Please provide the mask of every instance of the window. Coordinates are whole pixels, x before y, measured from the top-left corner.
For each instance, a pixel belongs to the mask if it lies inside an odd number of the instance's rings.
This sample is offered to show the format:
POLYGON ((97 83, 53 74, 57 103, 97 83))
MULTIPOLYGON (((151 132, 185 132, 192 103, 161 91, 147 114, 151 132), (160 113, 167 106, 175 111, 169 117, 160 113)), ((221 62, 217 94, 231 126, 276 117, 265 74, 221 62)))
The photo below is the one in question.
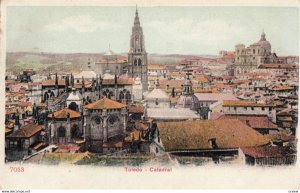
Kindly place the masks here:
POLYGON ((61 126, 58 128, 58 137, 65 137, 66 133, 66 131, 65 127, 61 126))
POLYGON ((236 107, 234 107, 234 110, 236 110, 236 107))
POLYGON ((158 98, 156 98, 155 103, 157 106, 158 104, 158 98))
POLYGON ((251 107, 251 110, 254 110, 254 107, 251 107))
POLYGON ((247 107, 244 107, 245 110, 247 110, 247 107))
POLYGON ((265 107, 262 107, 263 112, 265 109, 265 107))
POLYGON ((269 107, 269 111, 272 111, 272 107, 269 107))

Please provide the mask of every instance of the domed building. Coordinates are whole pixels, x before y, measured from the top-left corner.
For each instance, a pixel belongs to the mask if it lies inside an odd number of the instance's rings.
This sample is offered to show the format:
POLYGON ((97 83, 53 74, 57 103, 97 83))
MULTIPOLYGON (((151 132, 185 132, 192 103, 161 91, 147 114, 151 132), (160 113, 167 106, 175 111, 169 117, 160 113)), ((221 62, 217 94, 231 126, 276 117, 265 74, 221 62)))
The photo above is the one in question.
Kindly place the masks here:
POLYGON ((250 45, 250 46, 246 48, 244 44, 237 44, 235 47, 235 74, 243 73, 248 72, 252 70, 257 68, 260 64, 269 63, 277 63, 278 61, 277 57, 275 53, 271 53, 271 46, 270 42, 266 40, 266 34, 262 31, 261 37, 259 41, 250 45))
POLYGON ((167 93, 160 89, 159 86, 159 80, 157 80, 156 84, 156 88, 151 91, 145 98, 145 101, 149 108, 169 108, 170 106, 170 99, 167 93))
POLYGON ((188 76, 183 86, 183 90, 182 94, 178 100, 177 102, 177 106, 175 107, 182 108, 190 108, 192 110, 197 110, 199 107, 199 101, 197 97, 194 94, 192 86, 192 83, 189 77, 188 76))

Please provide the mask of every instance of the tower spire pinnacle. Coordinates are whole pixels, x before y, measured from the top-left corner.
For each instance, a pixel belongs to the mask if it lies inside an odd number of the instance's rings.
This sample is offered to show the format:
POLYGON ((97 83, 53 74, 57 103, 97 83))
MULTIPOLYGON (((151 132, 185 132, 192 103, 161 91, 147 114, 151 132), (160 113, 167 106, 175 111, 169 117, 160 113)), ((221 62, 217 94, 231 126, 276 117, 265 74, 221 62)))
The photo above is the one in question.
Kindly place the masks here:
POLYGON ((135 16, 134 25, 140 25, 140 23, 138 13, 138 9, 136 4, 136 9, 135 16))
POLYGON ((138 15, 137 3, 136 6, 136 15, 138 15))
POLYGON ((261 37, 261 41, 265 41, 266 39, 265 35, 266 37, 266 35, 264 31, 264 28, 262 31, 261 37))

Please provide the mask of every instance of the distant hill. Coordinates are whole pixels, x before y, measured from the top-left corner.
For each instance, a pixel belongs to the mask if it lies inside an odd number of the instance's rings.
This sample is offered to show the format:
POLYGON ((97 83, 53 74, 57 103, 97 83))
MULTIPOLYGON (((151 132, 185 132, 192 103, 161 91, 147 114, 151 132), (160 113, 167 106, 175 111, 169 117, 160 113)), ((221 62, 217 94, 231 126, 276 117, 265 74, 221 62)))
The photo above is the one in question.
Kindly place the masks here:
MULTIPOLYGON (((102 58, 104 53, 56 53, 34 52, 9 52, 6 56, 6 67, 7 71, 11 71, 17 73, 27 68, 32 68, 38 72, 47 74, 52 71, 78 72, 83 66, 87 64, 89 58, 92 63, 102 58)), ((200 57, 204 57, 213 58, 217 56, 192 55, 170 54, 165 55, 163 54, 157 54, 153 53, 148 55, 148 63, 162 64, 171 65, 179 65, 180 61, 186 58, 200 57)), ((127 57, 127 53, 120 53, 118 55, 127 57)))

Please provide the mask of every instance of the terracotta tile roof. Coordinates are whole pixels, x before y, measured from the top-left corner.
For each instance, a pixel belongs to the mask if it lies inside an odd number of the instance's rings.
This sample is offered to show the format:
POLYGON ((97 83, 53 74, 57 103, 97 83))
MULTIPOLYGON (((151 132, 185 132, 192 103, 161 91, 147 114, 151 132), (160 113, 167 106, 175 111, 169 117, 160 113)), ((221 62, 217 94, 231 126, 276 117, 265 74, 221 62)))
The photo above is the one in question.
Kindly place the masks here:
POLYGON ((221 93, 217 94, 213 93, 197 93, 195 94, 199 100, 200 101, 216 101, 233 100, 238 100, 233 94, 229 93, 221 93))
POLYGON ((228 120, 199 120, 195 121, 175 122, 158 122, 157 124, 161 141, 166 151, 187 150, 200 150, 211 149, 213 148, 209 141, 209 140, 214 138, 216 139, 216 143, 220 149, 227 149, 243 147, 247 147, 260 146, 269 143, 269 139, 253 129, 249 127, 240 121, 236 119, 232 119, 228 120))
POLYGON ((139 106, 135 105, 130 105, 128 108, 128 112, 131 113, 143 113, 144 111, 144 106, 140 105, 139 106))
POLYGON ((233 52, 227 52, 223 54, 222 58, 227 58, 234 59, 235 57, 235 53, 233 52))
MULTIPOLYGON (((69 112, 70 115, 71 120, 73 118, 77 118, 81 117, 81 114, 79 112, 75 111, 65 108, 66 109, 64 109, 54 112, 54 117, 58 119, 66 119, 68 115, 69 112)), ((48 118, 52 118, 53 117, 52 113, 48 115, 48 118)))
POLYGON ((263 146, 261 147, 242 148, 241 149, 245 155, 255 158, 279 158, 294 155, 296 155, 296 152, 292 150, 292 149, 288 147, 270 146, 263 146))
POLYGON ((55 150, 55 153, 66 153, 70 152, 71 153, 75 153, 79 151, 80 147, 78 145, 70 144, 66 145, 62 144, 58 144, 57 146, 57 150, 55 150))
POLYGON ((148 70, 165 70, 166 68, 166 66, 161 64, 148 64, 148 70))
POLYGON ((262 64, 258 67, 261 68, 263 68, 270 69, 268 68, 273 69, 294 69, 298 68, 298 65, 292 64, 262 64))
POLYGON ((7 109, 5 110, 5 114, 8 115, 18 113, 18 110, 14 108, 12 109, 7 109))
POLYGON ((271 140, 275 142, 276 141, 282 141, 284 142, 295 141, 296 137, 293 135, 291 135, 283 133, 280 133, 276 134, 267 135, 269 136, 271 140))
POLYGON ((273 87, 269 90, 278 91, 286 91, 293 90, 293 87, 286 85, 277 85, 273 87))
POLYGON ((199 82, 209 83, 207 82, 209 82, 207 78, 203 75, 196 75, 193 79, 199 82))
POLYGON ((23 126, 18 130, 9 135, 8 137, 15 138, 28 138, 43 130, 44 128, 44 126, 42 125, 38 125, 34 123, 31 123, 23 126))
POLYGON ((172 87, 177 88, 181 88, 182 86, 185 82, 185 80, 159 80, 160 87, 163 88, 167 88, 167 85, 169 85, 169 88, 174 88, 172 87))
POLYGON ((127 106, 123 104, 113 100, 107 98, 103 98, 95 102, 84 106, 84 108, 89 109, 120 109, 125 107, 127 106))
POLYGON ((223 102, 223 106, 227 106, 240 107, 274 107, 274 104, 257 103, 253 101, 249 101, 235 100, 224 100, 223 102))
MULTIPOLYGON (((55 86, 55 80, 46 80, 42 82, 42 86, 55 86)), ((64 79, 62 80, 58 80, 58 85, 60 86, 64 86, 65 84, 65 80, 64 79)))
POLYGON ((246 115, 248 116, 242 115, 224 115, 218 118, 219 119, 237 119, 255 129, 277 129, 277 125, 273 123, 269 120, 267 116, 252 116, 246 115))
POLYGON ((19 102, 18 105, 24 107, 32 106, 33 105, 32 102, 19 102))

